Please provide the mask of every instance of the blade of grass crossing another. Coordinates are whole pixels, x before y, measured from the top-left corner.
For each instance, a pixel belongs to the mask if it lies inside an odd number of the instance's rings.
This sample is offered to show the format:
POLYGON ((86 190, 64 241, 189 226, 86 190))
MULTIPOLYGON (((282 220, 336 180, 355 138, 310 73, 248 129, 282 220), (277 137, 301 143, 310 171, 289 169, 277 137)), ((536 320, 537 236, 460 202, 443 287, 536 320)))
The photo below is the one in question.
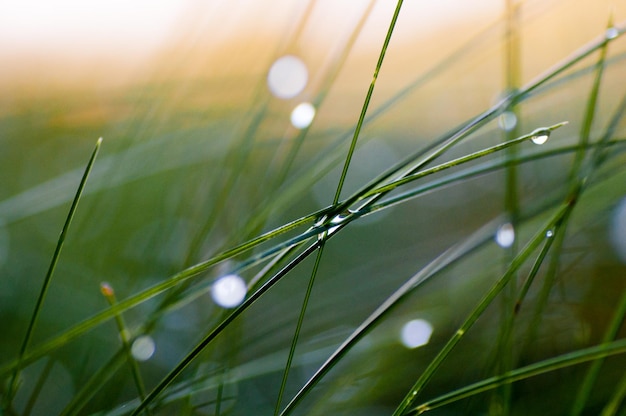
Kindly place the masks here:
POLYGON ((444 360, 478 319, 495 298, 499 294, 522 264, 524 264, 537 247, 543 242, 546 237, 546 232, 554 227, 554 225, 561 221, 570 209, 571 206, 564 203, 545 225, 540 229, 520 252, 515 256, 506 272, 504 273, 484 296, 467 318, 427 367, 407 394, 393 414, 395 416, 400 416, 404 414, 408 408, 412 405, 419 394, 430 380, 444 360))

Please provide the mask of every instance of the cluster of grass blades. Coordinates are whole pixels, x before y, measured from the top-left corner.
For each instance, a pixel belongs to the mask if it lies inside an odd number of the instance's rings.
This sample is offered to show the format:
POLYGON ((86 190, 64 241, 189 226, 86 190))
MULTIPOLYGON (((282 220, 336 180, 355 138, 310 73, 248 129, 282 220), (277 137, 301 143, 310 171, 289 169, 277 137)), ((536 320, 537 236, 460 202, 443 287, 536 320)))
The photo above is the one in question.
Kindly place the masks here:
MULTIPOLYGON (((530 81, 522 82, 520 2, 507 1, 506 14, 497 25, 504 28, 505 92, 494 105, 430 141, 355 189, 345 190, 366 127, 387 114, 400 111, 404 100, 483 41, 484 32, 382 103, 372 105, 397 24, 403 17, 403 0, 397 0, 357 122, 346 131, 334 134, 305 163, 297 164, 314 124, 279 142, 270 161, 279 167, 254 178, 250 188, 242 177, 258 156, 261 126, 271 112, 271 99, 261 78, 241 129, 211 155, 228 168, 220 175, 209 169, 209 192, 192 194, 188 215, 205 219, 190 232, 172 274, 148 286, 133 286, 132 294, 120 297, 119 281, 99 282, 103 309, 34 343, 65 241, 72 238, 70 225, 80 211, 78 201, 89 196, 92 210, 106 195, 144 178, 203 164, 202 155, 191 155, 147 171, 134 170, 112 176, 111 167, 121 160, 136 164, 152 144, 140 143, 127 150, 95 160, 103 140, 99 139, 76 192, 69 194, 78 172, 70 172, 0 203, 0 211, 7 226, 72 201, 33 311, 11 356, 0 361, 2 415, 28 415, 37 408, 47 385, 54 385, 54 367, 76 353, 89 371, 75 372, 71 397, 57 405, 62 415, 253 414, 533 414, 617 414, 625 410, 626 378, 619 369, 624 367, 626 295, 619 281, 605 294, 612 313, 574 341, 548 325, 557 303, 568 299, 568 276, 585 255, 567 242, 598 221, 626 192, 624 121, 626 90, 614 91, 605 86, 608 72, 623 72, 625 52, 611 53, 626 29, 611 16, 602 34, 530 81), (334 283, 329 263, 350 268, 341 251, 351 245, 360 262, 360 231, 385 214, 416 220, 431 213, 418 205, 423 199, 484 180, 491 182, 494 174, 503 179, 485 205, 502 207, 486 210, 486 219, 459 225, 454 218, 432 215, 432 221, 452 222, 451 237, 440 244, 431 223, 432 253, 401 253, 408 236, 386 252, 384 226, 369 235, 380 256, 405 265, 376 275, 381 281, 334 283), (536 124, 525 105, 585 80, 585 98, 567 107, 567 118, 536 124), (340 168, 329 205, 276 226, 277 219, 335 167, 340 168), (192 317, 207 301, 219 276, 242 276, 247 292, 241 301, 223 308, 213 304, 202 317, 192 317), (430 317, 436 328, 430 343, 419 349, 406 349, 394 338, 398 323, 415 317, 430 317), (134 348, 145 339, 159 350, 177 335, 168 321, 181 325, 180 316, 195 323, 187 336, 158 363, 145 362, 134 348), (553 164, 568 171, 537 195, 526 198, 524 172, 553 164), (231 217, 233 194, 251 192, 249 210, 231 217), (92 342, 108 336, 105 353, 72 346, 92 342), (547 387, 563 376, 567 381, 552 391, 547 387), (373 287, 369 293, 351 285, 356 283, 373 287), (493 239, 506 231, 509 242, 493 239), (356 312, 341 314, 342 303, 356 312)), ((322 108, 373 8, 371 1, 327 69, 312 105, 322 108)), ((289 45, 279 45, 276 57, 292 50, 315 5, 311 1, 297 22, 289 45)), ((624 273, 624 265, 614 260, 609 278, 624 273)), ((365 268, 378 268, 374 260, 365 268)))

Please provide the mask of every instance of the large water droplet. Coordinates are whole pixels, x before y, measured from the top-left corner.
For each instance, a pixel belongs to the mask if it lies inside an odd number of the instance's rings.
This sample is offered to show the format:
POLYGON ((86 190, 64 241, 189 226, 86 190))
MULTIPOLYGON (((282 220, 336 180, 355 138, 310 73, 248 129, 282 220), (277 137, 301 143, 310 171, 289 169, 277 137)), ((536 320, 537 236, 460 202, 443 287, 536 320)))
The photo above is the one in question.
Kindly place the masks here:
POLYGON ((615 208, 611 222, 609 231, 611 242, 616 253, 620 260, 624 263, 626 263, 626 198, 623 198, 619 204, 615 208))
POLYGON ((273 95, 282 99, 289 99, 294 97, 300 93, 306 86, 308 79, 308 71, 306 66, 300 58, 292 55, 287 55, 276 60, 270 69, 267 78, 268 86, 273 95))
POLYGON ((536 144, 539 145, 546 143, 550 136, 550 131, 548 130, 542 130, 535 132, 531 138, 531 141, 536 144))
POLYGON ((401 331, 401 342, 406 348, 413 349, 425 345, 429 342, 433 329, 432 325, 428 321, 421 319, 416 319, 405 323, 401 331))
POLYGON ((314 106, 310 103, 304 102, 294 108, 291 114, 290 119, 293 126, 298 129, 303 129, 308 127, 312 122, 315 116, 316 111, 314 106))
POLYGON ((216 304, 225 308, 232 308, 241 304, 245 298, 247 291, 247 287, 245 282, 239 275, 229 274, 218 279, 212 284, 211 293, 212 297, 216 304))
POLYGON ((513 130, 517 124, 517 117, 514 112, 506 111, 500 115, 498 121, 499 127, 503 130, 508 132, 509 131, 513 130))
POLYGON ((146 361, 152 357, 156 349, 155 342, 151 337, 147 335, 143 335, 136 338, 132 344, 131 349, 131 353, 135 360, 140 361, 146 361))
POLYGON ((515 239, 515 233, 513 225, 510 223, 506 223, 499 227, 496 233, 495 240, 497 244, 501 247, 506 248, 511 247, 515 239))

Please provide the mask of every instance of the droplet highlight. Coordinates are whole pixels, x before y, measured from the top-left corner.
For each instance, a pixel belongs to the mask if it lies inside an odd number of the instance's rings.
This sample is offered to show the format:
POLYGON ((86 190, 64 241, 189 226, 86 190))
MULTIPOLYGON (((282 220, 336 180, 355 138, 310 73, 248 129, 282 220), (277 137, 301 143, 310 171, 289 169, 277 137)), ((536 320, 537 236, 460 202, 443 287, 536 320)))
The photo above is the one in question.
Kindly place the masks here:
POLYGON ((211 294, 213 299, 216 304, 224 308, 233 308, 240 305, 243 301, 247 293, 247 287, 245 282, 239 275, 229 274, 231 275, 226 275, 216 280, 211 287, 211 294))
POLYGON ((543 130, 536 132, 531 138, 531 140, 534 144, 541 145, 547 142, 550 137, 550 131, 548 130, 543 130))
POLYGON ((500 247, 505 248, 511 247, 515 240, 515 233, 513 225, 510 223, 506 223, 501 226, 498 229, 495 236, 495 241, 500 247))
POLYGON ((619 32, 617 28, 613 27, 606 29, 605 36, 607 40, 610 40, 615 39, 619 34, 619 32))
POLYGON ((413 349, 427 344, 429 341, 433 331, 433 327, 428 321, 421 319, 414 320, 411 320, 403 325, 400 336, 401 342, 407 349, 413 349))
POLYGON ((154 341, 151 337, 147 335, 143 335, 136 338, 132 344, 131 349, 131 353, 135 360, 140 361, 146 361, 151 358, 154 354, 156 350, 156 346, 154 341))
POLYGON ((499 116, 498 120, 498 124, 500 128, 504 131, 512 131, 516 127, 517 123, 517 117, 514 113, 510 111, 506 111, 499 116))
POLYGON ((307 102, 303 102, 294 108, 292 112, 290 117, 291 123, 295 128, 299 129, 303 129, 309 127, 313 120, 315 116, 316 112, 315 108, 312 104, 307 102))
POLYGON ((267 80, 268 86, 272 94, 278 98, 285 99, 293 98, 303 91, 308 81, 308 71, 306 66, 301 59, 293 55, 286 55, 276 60, 269 70, 267 80))
POLYGON ((553 230, 547 230, 546 235, 547 238, 551 238, 555 235, 554 234, 553 230))

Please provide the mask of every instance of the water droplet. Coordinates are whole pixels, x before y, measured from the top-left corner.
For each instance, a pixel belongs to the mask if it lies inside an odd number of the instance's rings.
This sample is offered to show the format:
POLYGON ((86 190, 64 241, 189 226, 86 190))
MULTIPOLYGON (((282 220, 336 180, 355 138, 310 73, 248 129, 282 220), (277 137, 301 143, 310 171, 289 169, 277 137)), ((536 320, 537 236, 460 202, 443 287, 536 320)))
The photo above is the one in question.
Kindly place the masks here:
POLYGON ((513 225, 510 223, 506 223, 499 227, 496 233, 495 240, 500 247, 507 248, 511 246, 515 240, 515 233, 513 225))
POLYGON ((314 106, 307 102, 303 102, 294 108, 291 114, 290 119, 293 126, 298 129, 303 129, 308 127, 312 122, 315 116, 316 111, 314 106))
POLYGON ((421 319, 416 319, 405 323, 401 331, 401 342, 406 348, 413 349, 425 345, 429 342, 433 329, 432 325, 428 321, 421 319))
POLYGON ((131 353, 135 360, 140 361, 146 361, 152 357, 156 349, 155 342, 151 337, 147 335, 143 335, 136 338, 132 344, 131 349, 131 353))
POLYGON ((216 304, 225 308, 232 308, 241 304, 245 298, 247 291, 247 287, 245 282, 239 275, 229 274, 218 279, 212 284, 211 293, 212 297, 216 304))
POLYGON ((499 127, 503 130, 508 132, 509 131, 513 130, 517 124, 517 117, 514 112, 506 111, 500 115, 498 121, 499 127))
POLYGON ((306 66, 300 58, 292 55, 286 55, 276 60, 270 69, 267 78, 268 86, 272 94, 277 97, 283 99, 289 99, 298 95, 306 86, 308 79, 308 71, 306 66))
POLYGON ((548 130, 540 130, 536 132, 535 131, 531 139, 531 141, 536 144, 539 145, 546 143, 550 136, 550 131, 548 130))
POLYGON ((623 198, 618 204, 613 212, 609 232, 612 245, 619 259, 624 263, 626 263, 626 198, 623 198))
POLYGON ((329 228, 328 233, 329 235, 336 231, 339 227, 339 226, 350 214, 350 210, 346 210, 332 218, 330 222, 332 224, 336 224, 336 226, 334 227, 329 228))
POLYGON ((606 39, 611 40, 611 39, 615 39, 619 34, 619 32, 617 28, 613 27, 606 29, 605 35, 606 39))
POLYGON ((554 234, 553 230, 547 230, 546 235, 547 238, 551 238, 555 235, 554 234))

